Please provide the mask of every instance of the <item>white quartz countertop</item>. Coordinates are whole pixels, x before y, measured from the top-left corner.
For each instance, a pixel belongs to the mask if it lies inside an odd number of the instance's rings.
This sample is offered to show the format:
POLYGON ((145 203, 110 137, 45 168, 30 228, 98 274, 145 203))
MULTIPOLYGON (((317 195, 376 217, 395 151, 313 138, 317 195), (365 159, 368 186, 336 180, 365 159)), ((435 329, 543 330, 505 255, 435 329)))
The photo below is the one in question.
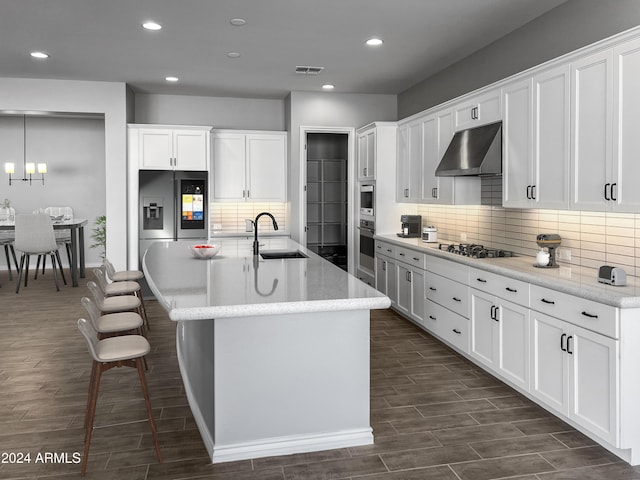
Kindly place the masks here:
POLYGON ((158 300, 169 313, 171 319, 177 321, 210 319, 230 317, 389 308, 390 300, 386 296, 290 239, 280 238, 261 238, 260 251, 279 250, 301 250, 308 258, 263 260, 252 255, 252 240, 232 238, 216 238, 209 242, 223 245, 220 252, 212 259, 199 259, 192 257, 189 247, 198 241, 156 242, 150 246, 143 259, 143 268, 147 282, 158 300))
POLYGON ((601 303, 621 308, 635 308, 640 307, 640 287, 637 283, 636 278, 627 276, 627 286, 611 286, 597 282, 597 270, 593 269, 562 264, 559 268, 540 268, 534 267, 534 257, 524 256, 478 259, 457 255, 438 249, 438 243, 428 243, 422 242, 421 238, 401 238, 396 235, 375 235, 375 239, 418 250, 436 256, 476 268, 569 294, 601 303))

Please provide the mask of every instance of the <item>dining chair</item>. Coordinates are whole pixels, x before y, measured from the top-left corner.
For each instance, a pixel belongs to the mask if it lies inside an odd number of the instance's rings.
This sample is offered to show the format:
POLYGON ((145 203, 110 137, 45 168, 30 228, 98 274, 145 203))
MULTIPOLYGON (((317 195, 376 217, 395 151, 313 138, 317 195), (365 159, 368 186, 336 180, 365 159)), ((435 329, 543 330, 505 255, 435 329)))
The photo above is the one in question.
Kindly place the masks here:
POLYGON ((134 295, 140 300, 140 307, 138 312, 144 320, 148 328, 149 321, 147 317, 143 298, 140 285, 138 282, 132 281, 110 282, 109 281, 106 274, 106 269, 103 265, 93 270, 94 275, 97 281, 97 284, 105 297, 111 297, 125 295, 134 295))
MULTIPOLYGON (((51 217, 52 221, 69 220, 74 218, 73 208, 66 206, 64 207, 47 207, 43 209, 38 209, 35 213, 45 213, 51 217)), ((64 246, 67 254, 69 265, 71 265, 71 233, 70 229, 54 229, 54 232, 57 242, 60 247, 64 246)), ((42 270, 42 274, 45 271, 46 257, 43 257, 42 270)), ((62 271, 62 266, 60 262, 59 263, 60 270, 62 271)), ((40 261, 40 257, 38 257, 38 266, 40 261)))
MULTIPOLYGON (((18 272, 18 263, 14 247, 15 234, 14 230, 2 230, 0 233, 0 245, 4 247, 5 254, 9 276, 9 280, 13 280, 11 264, 11 255, 14 262, 16 272, 18 272)), ((4 207, 0 209, 0 224, 12 222, 15 218, 15 209, 12 207, 4 207)))
POLYGON ((150 344, 144 336, 138 335, 126 335, 99 339, 98 334, 91 323, 84 318, 80 318, 77 323, 78 328, 84 337, 92 360, 92 367, 84 425, 85 430, 84 449, 81 465, 81 476, 86 474, 90 443, 93 430, 100 383, 102 373, 115 367, 131 367, 137 370, 147 411, 148 420, 151 430, 158 462, 162 464, 162 459, 157 432, 142 362, 143 357, 150 352, 150 344))
POLYGON ((50 255, 52 261, 55 284, 58 292, 59 287, 56 264, 56 255, 58 251, 58 246, 54 234, 53 228, 50 217, 45 214, 18 214, 15 218, 15 235, 14 248, 22 252, 18 273, 18 279, 16 287, 16 293, 19 292, 22 276, 24 276, 24 285, 27 286, 28 280, 29 261, 31 255, 50 255))

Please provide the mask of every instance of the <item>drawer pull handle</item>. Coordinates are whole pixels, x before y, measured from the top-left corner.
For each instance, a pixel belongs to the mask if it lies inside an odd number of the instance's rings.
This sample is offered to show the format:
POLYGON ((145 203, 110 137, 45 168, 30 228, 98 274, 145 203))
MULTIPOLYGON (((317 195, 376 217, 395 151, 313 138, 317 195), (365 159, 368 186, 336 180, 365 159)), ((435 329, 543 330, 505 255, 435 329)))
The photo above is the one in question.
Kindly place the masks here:
POLYGON ((478 281, 482 283, 486 283, 488 281, 486 280, 481 278, 477 278, 477 282, 478 281))
POLYGON ((392 252, 392 250, 391 249, 387 249, 387 252, 392 252))
POLYGON ((452 297, 453 300, 457 302, 461 302, 461 299, 460 299, 456 297, 452 297))
POLYGON ((587 317, 592 318, 598 318, 598 315, 596 314, 591 314, 585 311, 582 311, 581 314, 587 317))
POLYGON ((405 253, 399 253, 400 256, 405 256, 405 253))
POLYGON ((555 303, 555 301, 544 299, 546 298, 542 298, 541 301, 544 303, 554 305, 555 303))
POLYGON ((432 291, 436 291, 438 290, 434 287, 430 287, 428 288, 432 291))
POLYGON ((456 329, 453 329, 452 331, 457 334, 460 335, 461 333, 462 332, 456 329))
POLYGON ((511 287, 506 287, 505 290, 507 290, 509 292, 513 293, 517 293, 517 289, 509 288, 511 287))
POLYGON ((377 249, 381 249, 382 247, 379 245, 376 246, 377 249))
POLYGON ((413 257, 414 262, 415 261, 419 261, 420 259, 417 257, 413 257))
POLYGON ((429 315, 429 319, 436 321, 437 319, 437 318, 431 315, 429 315))
POLYGON ((568 335, 566 344, 567 348, 566 349, 567 353, 572 355, 574 353, 570 346, 570 342, 573 337, 574 336, 569 336, 568 335))
POLYGON ((567 350, 564 345, 564 341, 567 336, 564 332, 561 336, 561 343, 560 341, 561 349, 562 351, 567 352, 567 350))

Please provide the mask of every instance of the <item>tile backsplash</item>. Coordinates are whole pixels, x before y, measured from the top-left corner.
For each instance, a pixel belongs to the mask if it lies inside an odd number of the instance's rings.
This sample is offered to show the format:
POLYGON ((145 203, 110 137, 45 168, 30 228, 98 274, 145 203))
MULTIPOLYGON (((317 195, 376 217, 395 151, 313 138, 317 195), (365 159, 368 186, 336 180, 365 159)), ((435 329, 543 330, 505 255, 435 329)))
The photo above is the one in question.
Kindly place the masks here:
POLYGON ((596 269, 602 265, 611 265, 621 267, 631 276, 640 276, 640 214, 593 212, 557 210, 511 209, 494 206, 444 206, 419 204, 416 209, 423 218, 423 225, 435 225, 438 229, 438 238, 441 242, 478 243, 488 246, 510 250, 517 254, 534 257, 539 249, 535 240, 538 233, 558 233, 562 238, 561 249, 570 254, 570 260, 558 260, 562 263, 596 269))
MULTIPOLYGON (((245 234, 245 219, 255 219, 256 215, 264 211, 271 213, 276 219, 279 228, 278 232, 288 232, 287 217, 287 204, 282 202, 233 202, 229 203, 210 203, 210 220, 211 236, 220 235, 245 234), (220 224, 221 228, 215 226, 220 224)), ((269 219, 264 217, 260 219, 259 231, 264 232, 273 232, 273 226, 269 219)))

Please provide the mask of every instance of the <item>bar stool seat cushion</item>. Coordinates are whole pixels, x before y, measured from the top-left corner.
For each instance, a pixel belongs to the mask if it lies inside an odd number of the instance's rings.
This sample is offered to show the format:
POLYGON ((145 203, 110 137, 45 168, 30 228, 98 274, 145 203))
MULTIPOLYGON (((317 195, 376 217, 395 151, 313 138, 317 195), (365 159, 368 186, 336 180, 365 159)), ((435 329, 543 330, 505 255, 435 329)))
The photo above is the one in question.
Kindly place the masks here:
POLYGON ((109 296, 117 295, 121 295, 132 294, 140 290, 140 286, 137 282, 133 281, 123 281, 119 282, 108 283, 103 285, 104 289, 104 293, 109 296))
POLYGON ((106 297, 98 306, 103 313, 115 313, 138 309, 140 306, 140 300, 136 297, 132 295, 122 295, 120 296, 106 297))
POLYGON ((101 333, 110 333, 126 331, 139 329, 143 323, 142 317, 137 312, 121 312, 119 313, 114 313, 103 315, 97 318, 96 323, 96 330, 101 333))
POLYGON ((102 362, 112 362, 132 359, 146 355, 150 352, 150 345, 146 338, 140 335, 127 335, 125 336, 112 337, 100 340, 95 346, 97 361, 102 362))
POLYGON ((135 270, 127 270, 125 271, 117 271, 113 273, 110 277, 113 282, 136 281, 144 277, 143 272, 135 270))

